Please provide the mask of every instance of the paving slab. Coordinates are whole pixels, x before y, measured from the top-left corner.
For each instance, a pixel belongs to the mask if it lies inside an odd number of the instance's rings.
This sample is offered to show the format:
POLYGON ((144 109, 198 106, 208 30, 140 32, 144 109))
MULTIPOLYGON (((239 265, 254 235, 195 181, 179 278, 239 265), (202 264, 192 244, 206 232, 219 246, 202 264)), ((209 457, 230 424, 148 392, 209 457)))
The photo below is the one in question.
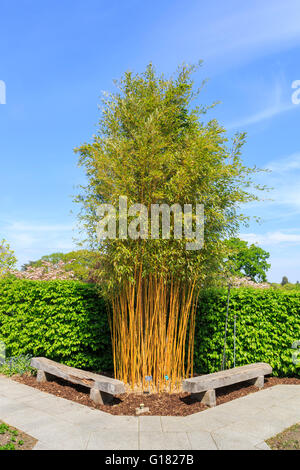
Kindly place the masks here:
POLYGON ((218 448, 211 434, 211 433, 203 431, 193 431, 195 432, 187 433, 187 434, 189 441, 190 441, 192 450, 218 450, 218 448))
POLYGON ((227 425, 232 422, 231 417, 219 412, 218 407, 212 409, 206 410, 202 412, 185 417, 183 423, 181 424, 187 432, 198 431, 204 431, 211 432, 215 430, 219 429, 227 425))
POLYGON ((177 430, 177 432, 140 432, 140 449, 145 450, 191 450, 192 447, 187 435, 187 433, 183 432, 177 430))
POLYGON ((295 411, 293 408, 283 407, 279 404, 271 407, 272 408, 266 408, 260 415, 260 419, 263 420, 270 421, 270 422, 274 419, 278 421, 282 426, 289 427, 297 422, 300 422, 300 407, 295 411))
POLYGON ((214 413, 208 414, 211 417, 215 417, 219 421, 226 425, 235 423, 235 422, 243 420, 248 418, 252 416, 256 416, 262 412, 264 408, 262 407, 255 406, 251 403, 245 402, 238 400, 233 400, 233 401, 223 404, 219 406, 214 409, 214 413))
POLYGON ((283 429, 290 427, 280 422, 274 415, 271 419, 267 419, 264 417, 258 417, 258 419, 250 418, 233 424, 217 430, 221 433, 228 434, 228 432, 237 433, 243 435, 245 434, 252 437, 255 441, 257 443, 275 435, 283 429))
POLYGON ((50 442, 46 443, 42 441, 38 441, 33 450, 49 451, 50 450, 66 450, 65 448, 57 443, 52 444, 52 446, 50 442))
POLYGON ((233 430, 229 426, 216 431, 211 433, 213 439, 216 445, 219 450, 254 450, 256 445, 258 445, 262 440, 250 435, 252 434, 243 433, 233 430))
POLYGON ((5 418, 11 415, 12 413, 23 410, 23 406, 20 402, 9 399, 8 398, 0 397, 0 419, 5 420, 5 418))
POLYGON ((38 440, 35 450, 69 449, 91 449, 124 450, 147 449, 151 450, 230 449, 269 450, 269 446, 265 443, 266 439, 273 436, 294 424, 300 422, 300 385, 280 385, 257 392, 205 411, 184 417, 154 416, 115 416, 38 390, 16 382, 0 375, 0 419, 26 432, 38 440))
POLYGON ((97 425, 102 424, 106 428, 111 426, 111 422, 110 415, 107 413, 84 406, 80 408, 76 408, 76 404, 75 402, 73 408, 64 408, 62 416, 63 420, 72 424, 80 425, 85 426, 90 426, 92 431, 94 426, 97 431, 97 425))
POLYGON ((3 396, 11 398, 21 398, 27 396, 33 396, 37 395, 37 394, 34 388, 34 392, 32 392, 32 387, 23 386, 22 384, 17 384, 17 382, 14 382, 19 386, 15 386, 15 387, 11 385, 7 386, 7 384, 3 383, 1 383, 0 392, 0 396, 3 396))
POLYGON ((89 441, 87 446, 87 450, 139 450, 139 437, 138 432, 126 431, 122 431, 115 429, 114 432, 107 432, 103 431, 92 432, 90 435, 89 441))
POLYGON ((262 442, 255 446, 256 449, 261 450, 271 450, 271 449, 264 440, 263 442, 262 442))
POLYGON ((158 432, 158 433, 163 431, 162 427, 161 418, 160 416, 140 416, 139 419, 139 432, 158 432))

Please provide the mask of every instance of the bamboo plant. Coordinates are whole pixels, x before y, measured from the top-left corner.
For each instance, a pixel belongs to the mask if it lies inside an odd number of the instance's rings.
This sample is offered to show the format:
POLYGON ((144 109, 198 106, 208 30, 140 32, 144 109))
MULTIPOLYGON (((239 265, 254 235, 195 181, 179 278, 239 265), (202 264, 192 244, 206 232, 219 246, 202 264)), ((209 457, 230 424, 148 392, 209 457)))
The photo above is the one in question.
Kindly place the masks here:
POLYGON ((205 115, 214 105, 205 107, 198 104, 201 89, 195 89, 192 76, 198 67, 182 65, 172 77, 158 76, 151 63, 141 75, 128 72, 116 83, 117 92, 104 95, 99 128, 91 143, 86 143, 75 150, 79 155, 79 164, 86 170, 87 182, 76 199, 82 206, 80 217, 90 245, 101 252, 101 261, 94 276, 112 305, 111 324, 115 376, 132 387, 147 388, 146 377, 152 377, 151 387, 158 391, 179 389, 183 378, 193 375, 193 349, 196 306, 199 289, 222 271, 227 250, 225 240, 234 234, 247 219, 240 209, 240 205, 259 198, 248 188, 262 189, 253 184, 252 177, 258 169, 246 167, 242 162, 241 149, 245 139, 245 134, 237 134, 229 145, 225 129, 214 119, 208 120, 205 115), (150 212, 152 204, 204 204, 204 245, 201 250, 186 250, 186 240, 175 238, 173 223, 170 238, 146 239, 107 239, 99 243, 96 236, 97 208, 102 202, 118 206, 120 196, 127 196, 128 206, 137 203, 144 204, 150 212))

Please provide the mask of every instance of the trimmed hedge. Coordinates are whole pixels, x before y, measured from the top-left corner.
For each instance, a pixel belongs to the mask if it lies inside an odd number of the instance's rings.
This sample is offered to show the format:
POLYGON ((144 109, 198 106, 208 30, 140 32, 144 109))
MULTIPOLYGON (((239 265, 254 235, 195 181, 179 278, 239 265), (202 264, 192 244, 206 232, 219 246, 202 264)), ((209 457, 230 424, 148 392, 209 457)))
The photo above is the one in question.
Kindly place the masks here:
POLYGON ((99 296, 95 286, 77 281, 42 281, 4 279, 0 281, 0 338, 6 343, 6 356, 15 356, 21 354, 30 354, 34 356, 44 356, 71 366, 96 370, 109 370, 113 369, 112 360, 110 333, 107 318, 107 311, 104 301, 99 296))
MULTIPOLYGON (((233 367, 233 358, 234 316, 236 312, 236 366, 259 362, 267 362, 272 366, 274 375, 281 376, 291 376, 300 375, 300 368, 292 362, 292 353, 297 351, 290 348, 294 342, 300 340, 300 293, 293 291, 283 291, 268 289, 239 288, 231 290, 229 309, 226 355, 228 368, 233 367)), ((202 292, 199 301, 195 337, 195 370, 200 373, 209 373, 217 371, 221 368, 223 352, 227 299, 227 290, 209 290, 202 292)))
MULTIPOLYGON (((41 281, 2 279, 0 283, 0 339, 6 343, 7 355, 14 356, 28 354, 35 356, 44 356, 71 366, 100 371, 113 370, 111 340, 106 307, 95 286, 77 281, 41 281)), ((271 363, 275 375, 286 376, 300 375, 300 368, 293 364, 291 346, 294 341, 300 340, 300 292, 264 289, 232 289, 230 300, 226 355, 228 368, 233 366, 233 324, 235 311, 237 318, 236 356, 236 366, 260 361, 271 363)), ((195 372, 208 373, 221 370, 226 312, 227 290, 219 290, 206 290, 201 293, 198 306, 195 337, 195 372)))

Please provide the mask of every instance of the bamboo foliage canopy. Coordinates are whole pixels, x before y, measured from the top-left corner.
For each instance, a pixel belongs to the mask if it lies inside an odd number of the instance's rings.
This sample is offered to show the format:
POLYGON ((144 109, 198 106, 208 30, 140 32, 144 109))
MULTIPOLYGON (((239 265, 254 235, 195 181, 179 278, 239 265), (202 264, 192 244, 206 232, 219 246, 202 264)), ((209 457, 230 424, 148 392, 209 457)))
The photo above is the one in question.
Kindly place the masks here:
POLYGON ((91 143, 86 143, 75 150, 79 155, 79 164, 86 170, 87 182, 76 199, 81 205, 80 219, 88 240, 102 255, 95 277, 113 304, 112 329, 116 376, 130 383, 144 382, 144 376, 152 376, 157 386, 173 371, 174 384, 180 376, 192 373, 192 349, 193 335, 186 341, 188 332, 193 326, 193 315, 197 288, 212 279, 222 270, 227 248, 224 241, 235 234, 241 224, 248 222, 240 206, 259 198, 257 190, 264 189, 255 184, 253 177, 259 169, 246 167, 242 162, 241 151, 246 135, 237 133, 229 145, 225 130, 215 119, 207 120, 206 113, 216 105, 199 106, 199 94, 204 83, 196 90, 192 76, 199 67, 182 65, 173 76, 167 78, 156 73, 151 63, 141 75, 128 72, 116 83, 117 92, 105 94, 102 103, 102 112, 97 133, 91 143), (96 238, 97 208, 103 202, 118 207, 120 196, 127 196, 128 206, 138 203, 144 204, 150 212, 150 204, 181 204, 204 204, 204 247, 200 250, 186 250, 186 240, 175 239, 172 229, 170 239, 105 239, 100 245, 96 238), (190 348, 185 356, 186 343, 190 348))

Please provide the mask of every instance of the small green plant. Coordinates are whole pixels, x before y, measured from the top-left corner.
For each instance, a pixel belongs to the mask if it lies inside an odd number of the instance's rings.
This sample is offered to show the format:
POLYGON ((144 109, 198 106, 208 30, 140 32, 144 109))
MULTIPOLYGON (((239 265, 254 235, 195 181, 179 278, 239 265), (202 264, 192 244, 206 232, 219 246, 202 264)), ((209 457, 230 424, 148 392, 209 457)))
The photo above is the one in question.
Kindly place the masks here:
POLYGON ((0 423, 0 434, 4 434, 9 431, 9 427, 8 425, 4 423, 0 423))
POLYGON ((16 429, 1 421, 0 422, 0 450, 28 450, 33 448, 36 442, 36 439, 17 429, 16 429))
POLYGON ((15 447, 13 443, 9 443, 3 446, 0 446, 0 450, 15 450, 15 447))
POLYGON ((0 365, 0 373, 1 373, 8 376, 16 375, 17 374, 22 375, 26 373, 32 373, 35 371, 34 370, 30 365, 31 356, 27 354, 28 355, 24 355, 14 356, 7 359, 1 364, 0 365))
POLYGON ((18 436, 18 431, 14 429, 12 429, 5 423, 0 423, 0 434, 4 435, 6 434, 11 437, 9 437, 9 442, 2 446, 0 446, 0 450, 15 450, 15 446, 14 444, 16 441, 16 436, 18 436))

